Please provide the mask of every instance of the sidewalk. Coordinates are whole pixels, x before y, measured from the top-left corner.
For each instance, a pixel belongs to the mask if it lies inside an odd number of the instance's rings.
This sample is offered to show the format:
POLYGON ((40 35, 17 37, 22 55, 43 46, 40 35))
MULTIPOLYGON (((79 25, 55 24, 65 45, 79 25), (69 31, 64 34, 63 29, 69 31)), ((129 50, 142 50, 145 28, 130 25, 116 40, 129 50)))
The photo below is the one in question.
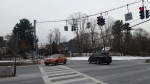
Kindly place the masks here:
POLYGON ((38 65, 30 65, 26 66, 17 66, 17 72, 15 77, 1 77, 0 80, 0 84, 44 84, 44 83, 41 72, 40 71, 38 65))

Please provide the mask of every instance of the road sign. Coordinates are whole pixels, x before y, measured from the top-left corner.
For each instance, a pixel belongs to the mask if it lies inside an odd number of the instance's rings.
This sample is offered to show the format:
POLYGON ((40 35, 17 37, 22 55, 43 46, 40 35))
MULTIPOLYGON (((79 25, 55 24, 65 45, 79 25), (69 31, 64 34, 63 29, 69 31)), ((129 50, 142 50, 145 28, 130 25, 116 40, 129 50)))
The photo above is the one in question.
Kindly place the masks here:
POLYGON ((91 23, 89 21, 86 25, 86 28, 90 28, 91 27, 91 23))
POLYGON ((68 31, 68 26, 64 26, 64 31, 68 31))
POLYGON ((132 14, 132 12, 125 14, 125 21, 128 21, 133 19, 132 14))

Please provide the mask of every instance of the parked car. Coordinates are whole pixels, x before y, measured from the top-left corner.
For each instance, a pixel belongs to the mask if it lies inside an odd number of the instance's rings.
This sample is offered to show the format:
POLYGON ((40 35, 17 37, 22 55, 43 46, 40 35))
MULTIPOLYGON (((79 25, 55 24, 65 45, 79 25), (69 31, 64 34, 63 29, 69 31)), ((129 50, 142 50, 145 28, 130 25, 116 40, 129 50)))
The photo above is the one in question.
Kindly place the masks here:
POLYGON ((44 62, 46 66, 47 65, 52 64, 56 65, 60 63, 66 64, 67 60, 67 57, 63 54, 52 54, 54 55, 49 55, 44 62))
POLYGON ((105 63, 110 64, 112 61, 112 57, 108 54, 110 53, 102 52, 100 53, 95 53, 90 56, 88 60, 89 64, 90 63, 94 62, 98 64, 103 63, 105 63))

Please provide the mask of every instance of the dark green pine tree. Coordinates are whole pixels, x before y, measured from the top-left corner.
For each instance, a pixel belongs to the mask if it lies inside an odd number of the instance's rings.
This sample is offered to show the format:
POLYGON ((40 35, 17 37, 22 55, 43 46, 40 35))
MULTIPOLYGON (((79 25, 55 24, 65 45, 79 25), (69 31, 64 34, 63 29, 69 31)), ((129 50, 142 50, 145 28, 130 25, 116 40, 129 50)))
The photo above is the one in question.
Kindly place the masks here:
POLYGON ((122 34, 123 28, 123 21, 122 20, 119 20, 115 21, 114 25, 112 27, 112 32, 111 30, 113 37, 113 43, 112 47, 115 52, 117 52, 122 53, 123 49, 122 51, 122 42, 123 32, 122 34))
POLYGON ((33 28, 32 23, 29 23, 31 22, 27 19, 23 19, 25 18, 21 19, 19 23, 16 24, 13 30, 13 37, 14 35, 16 39, 17 37, 18 44, 18 48, 20 49, 18 49, 20 53, 22 53, 30 51, 32 48, 33 50, 33 28))

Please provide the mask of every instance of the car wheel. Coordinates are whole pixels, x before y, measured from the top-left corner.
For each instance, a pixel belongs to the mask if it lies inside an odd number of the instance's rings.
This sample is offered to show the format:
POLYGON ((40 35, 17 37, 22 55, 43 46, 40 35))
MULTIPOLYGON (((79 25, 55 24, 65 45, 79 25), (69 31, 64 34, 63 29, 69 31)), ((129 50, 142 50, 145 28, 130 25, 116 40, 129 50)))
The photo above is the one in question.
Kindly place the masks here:
POLYGON ((58 65, 59 61, 58 63, 58 59, 54 65, 58 65))
POLYGON ((111 64, 109 63, 111 62, 107 62, 107 65, 111 64))
POLYGON ((88 60, 89 63, 91 63, 91 60, 88 60))
POLYGON ((63 64, 66 64, 67 61, 65 60, 63 64))
POLYGON ((98 60, 95 62, 98 64, 100 64, 100 61, 98 60))
POLYGON ((50 64, 46 63, 44 64, 47 66, 50 64))

